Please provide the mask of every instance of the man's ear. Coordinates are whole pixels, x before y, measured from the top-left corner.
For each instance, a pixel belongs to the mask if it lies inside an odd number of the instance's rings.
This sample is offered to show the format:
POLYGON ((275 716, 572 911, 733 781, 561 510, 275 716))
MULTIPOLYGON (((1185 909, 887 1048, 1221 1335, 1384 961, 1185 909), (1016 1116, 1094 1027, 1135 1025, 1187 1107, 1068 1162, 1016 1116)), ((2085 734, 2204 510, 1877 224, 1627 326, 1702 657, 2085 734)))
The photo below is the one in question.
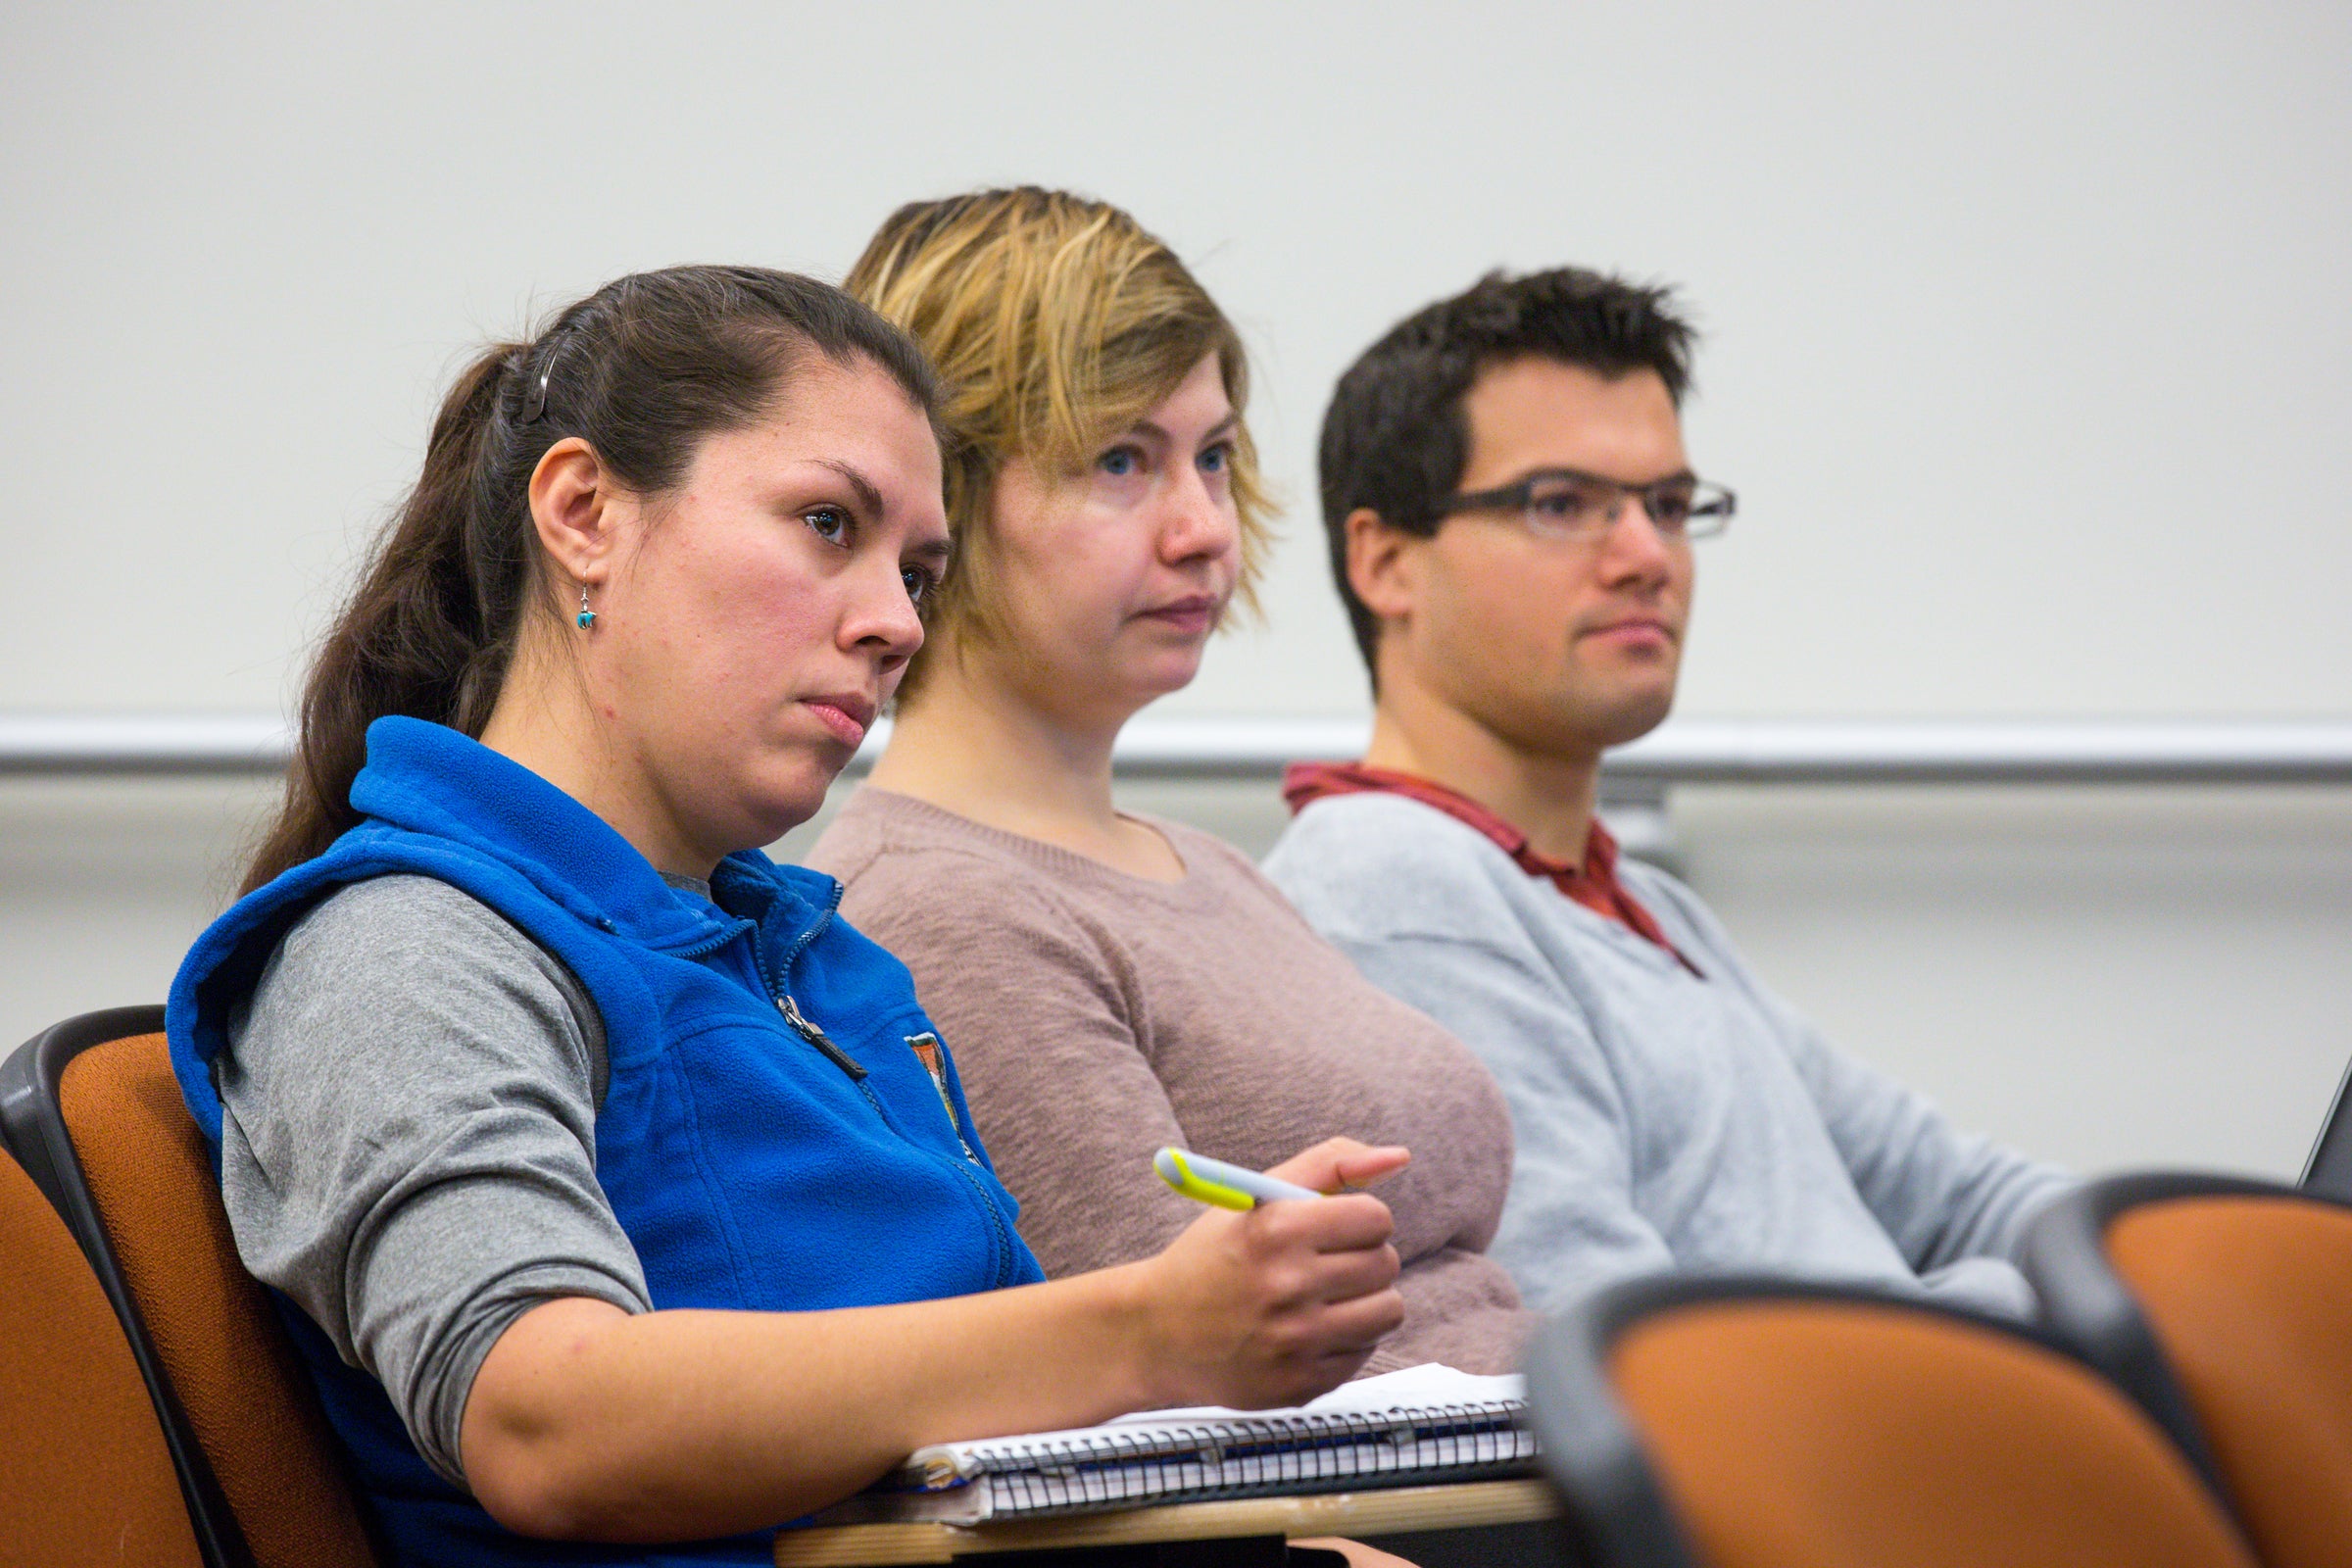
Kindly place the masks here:
POLYGON ((1360 507, 1349 514, 1344 521, 1348 583, 1357 597, 1374 615, 1385 621, 1409 619, 1419 600, 1423 538, 1385 524, 1375 510, 1360 507))
POLYGON ((551 446, 535 466, 526 491, 531 516, 539 542, 553 563, 575 582, 586 586, 603 582, 614 547, 621 493, 592 448, 579 437, 566 437, 551 446))

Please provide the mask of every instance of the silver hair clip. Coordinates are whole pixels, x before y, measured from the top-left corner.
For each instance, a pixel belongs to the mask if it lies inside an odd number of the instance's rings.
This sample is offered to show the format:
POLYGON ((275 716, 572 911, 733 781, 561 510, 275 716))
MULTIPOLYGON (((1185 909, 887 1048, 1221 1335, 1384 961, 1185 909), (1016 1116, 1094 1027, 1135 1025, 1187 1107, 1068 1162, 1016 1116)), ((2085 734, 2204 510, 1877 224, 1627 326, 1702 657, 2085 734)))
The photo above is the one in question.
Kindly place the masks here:
POLYGON ((527 391, 520 416, 520 423, 527 425, 536 421, 544 415, 545 411, 552 368, 552 358, 551 363, 527 391))

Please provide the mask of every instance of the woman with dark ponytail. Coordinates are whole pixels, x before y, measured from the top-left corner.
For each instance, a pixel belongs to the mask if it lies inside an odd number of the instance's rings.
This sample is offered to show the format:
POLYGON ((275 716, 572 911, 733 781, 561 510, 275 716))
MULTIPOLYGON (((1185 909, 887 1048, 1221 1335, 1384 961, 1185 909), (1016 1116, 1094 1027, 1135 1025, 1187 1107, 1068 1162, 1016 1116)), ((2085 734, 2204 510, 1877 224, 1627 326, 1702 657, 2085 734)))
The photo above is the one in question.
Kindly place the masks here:
MULTIPOLYGON (((764 1531, 848 1494, 924 1443, 1083 1424, 1149 1405, 1291 1403, 1341 1382, 1399 1319, 1388 1210, 1368 1195, 1203 1217, 1154 1257, 1048 1284, 1017 1233, 952 1063, 903 966, 837 916, 838 885, 759 851, 813 811, 905 670, 949 554, 931 370, 906 336, 831 287, 758 269, 688 268, 622 278, 467 367, 437 416, 421 472, 311 672, 287 798, 235 905, 200 938, 172 987, 168 1026, 182 1092, 215 1152, 240 1254, 275 1298, 398 1561, 428 1563, 768 1561, 764 1531)), ((1332 1192, 1395 1163, 1396 1153, 1334 1140, 1283 1166, 1290 1179, 1332 1192)))

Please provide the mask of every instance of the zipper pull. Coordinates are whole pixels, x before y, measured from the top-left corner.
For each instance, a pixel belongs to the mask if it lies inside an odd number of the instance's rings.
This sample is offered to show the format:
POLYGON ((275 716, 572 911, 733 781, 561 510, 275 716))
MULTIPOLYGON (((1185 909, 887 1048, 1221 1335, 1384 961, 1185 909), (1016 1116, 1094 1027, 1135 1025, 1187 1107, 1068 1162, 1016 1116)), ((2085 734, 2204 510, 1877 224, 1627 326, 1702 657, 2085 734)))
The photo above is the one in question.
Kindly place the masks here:
POLYGON ((854 1081, 861 1081, 868 1075, 866 1070, 833 1042, 818 1025, 809 1020, 801 1012, 792 997, 787 994, 777 997, 776 1004, 787 1024, 809 1044, 817 1049, 854 1081))

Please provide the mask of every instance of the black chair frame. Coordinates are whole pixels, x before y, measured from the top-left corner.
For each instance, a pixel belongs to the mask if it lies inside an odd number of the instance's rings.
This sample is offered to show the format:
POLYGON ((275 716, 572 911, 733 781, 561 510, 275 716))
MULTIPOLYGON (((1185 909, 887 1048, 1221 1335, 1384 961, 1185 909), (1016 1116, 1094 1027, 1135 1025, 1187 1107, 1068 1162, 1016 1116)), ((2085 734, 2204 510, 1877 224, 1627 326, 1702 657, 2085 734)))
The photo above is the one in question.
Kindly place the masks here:
MULTIPOLYGON (((1876 1305, 1961 1323, 2033 1345, 2097 1374, 2101 1369, 2062 1337, 2046 1329, 1860 1283, 1836 1283, 1746 1274, 1703 1275, 1655 1274, 1609 1286, 1546 1326, 1529 1347, 1524 1364, 1530 1406, 1546 1474, 1563 1496, 1562 1518, 1572 1560, 1596 1568, 1698 1568, 1699 1560, 1676 1520, 1632 1421, 1607 1376, 1607 1357, 1619 1337, 1641 1321, 1676 1307, 1743 1300, 1817 1301, 1876 1305)), ((2185 1455, 2208 1494, 2228 1513, 2229 1505, 2212 1469, 2185 1455)))
POLYGON ((122 1271, 67 1130, 59 1091, 66 1066, 84 1050, 116 1040, 163 1031, 165 1010, 158 1004, 98 1010, 68 1019, 34 1037, 0 1063, 0 1138, 63 1218, 89 1262, 122 1326, 156 1411, 206 1568, 255 1568, 251 1550, 165 1369, 122 1271))
POLYGON ((2152 1172, 2114 1176, 2090 1182, 2053 1202, 2029 1226, 2022 1258, 2024 1270, 2036 1291, 2044 1323, 2077 1355, 2105 1375, 2153 1417, 2195 1463, 2217 1495, 2228 1498, 2209 1440, 2135 1296, 2106 1256, 2105 1236, 2112 1223, 2132 1209, 2176 1199, 2237 1197, 2279 1199, 2352 1211, 2352 1204, 2323 1192, 2242 1177, 2193 1172, 2152 1172))
POLYGON ((2348 1062, 2339 1082, 2328 1115, 2318 1135, 2299 1179, 2300 1187, 2329 1199, 2352 1200, 2352 1062, 2348 1062))

